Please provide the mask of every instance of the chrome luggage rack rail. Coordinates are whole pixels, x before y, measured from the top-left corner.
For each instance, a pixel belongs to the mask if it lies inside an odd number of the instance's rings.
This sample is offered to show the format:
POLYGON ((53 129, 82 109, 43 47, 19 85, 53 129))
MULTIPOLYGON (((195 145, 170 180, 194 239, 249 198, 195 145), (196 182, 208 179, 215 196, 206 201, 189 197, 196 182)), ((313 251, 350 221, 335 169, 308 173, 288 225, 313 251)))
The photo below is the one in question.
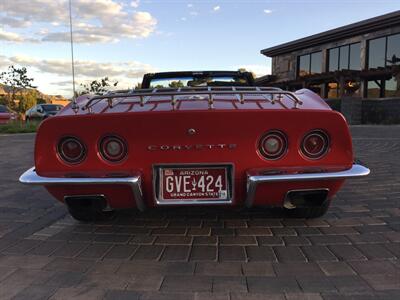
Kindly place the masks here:
POLYGON ((285 96, 295 104, 292 108, 296 108, 304 103, 292 92, 285 91, 278 88, 270 87, 209 87, 191 87, 152 89, 126 90, 110 92, 104 95, 93 96, 89 100, 81 109, 90 111, 91 107, 103 100, 106 100, 110 109, 126 98, 133 97, 138 97, 141 106, 142 106, 153 97, 166 96, 171 98, 171 105, 175 107, 177 100, 180 96, 193 96, 204 95, 208 97, 209 108, 213 108, 214 98, 215 96, 228 95, 235 95, 235 96, 239 103, 244 104, 246 100, 245 98, 249 96, 261 95, 266 100, 272 102, 270 104, 281 103, 285 96), (118 102, 114 103, 113 99, 122 99, 118 102))

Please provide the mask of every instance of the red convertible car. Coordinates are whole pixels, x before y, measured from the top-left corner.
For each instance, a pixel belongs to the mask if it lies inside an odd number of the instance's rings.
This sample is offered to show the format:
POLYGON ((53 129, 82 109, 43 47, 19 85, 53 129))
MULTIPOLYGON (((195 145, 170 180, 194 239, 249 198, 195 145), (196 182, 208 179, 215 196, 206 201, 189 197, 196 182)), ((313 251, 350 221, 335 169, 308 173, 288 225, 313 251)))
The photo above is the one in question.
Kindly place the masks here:
POLYGON ((77 103, 67 106, 55 116, 44 121, 38 130, 35 148, 35 165, 20 177, 21 183, 43 185, 58 200, 65 203, 73 217, 82 221, 96 220, 110 215, 115 209, 130 208, 144 209, 161 206, 218 205, 233 206, 281 206, 293 216, 309 218, 321 216, 326 212, 331 200, 347 178, 363 177, 369 174, 369 169, 354 162, 351 137, 347 123, 341 114, 332 110, 319 96, 307 89, 291 92, 275 88, 253 86, 252 76, 244 72, 175 72, 150 74, 144 77, 142 89, 111 92, 104 95, 82 96, 77 99, 77 103))

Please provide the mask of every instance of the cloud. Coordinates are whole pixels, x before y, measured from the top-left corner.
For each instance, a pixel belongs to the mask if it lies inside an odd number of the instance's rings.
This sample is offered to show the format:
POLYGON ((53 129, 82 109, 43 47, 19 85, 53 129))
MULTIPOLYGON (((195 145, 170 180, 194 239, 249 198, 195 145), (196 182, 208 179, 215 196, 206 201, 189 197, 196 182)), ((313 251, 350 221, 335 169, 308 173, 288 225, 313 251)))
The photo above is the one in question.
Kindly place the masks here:
POLYGON ((140 1, 141 0, 134 0, 136 1, 131 1, 130 6, 134 8, 135 8, 139 7, 140 1))
POLYGON ((4 26, 8 26, 14 28, 22 28, 27 27, 31 25, 31 22, 23 19, 18 19, 6 16, 0 16, 0 24, 2 24, 4 26))
POLYGON ((220 10, 220 6, 218 5, 213 7, 213 11, 215 12, 220 10))
POLYGON ((11 1, 3 1, 1 13, 7 17, 16 20, 23 20, 39 22, 51 22, 60 20, 67 21, 68 19, 67 1, 63 0, 33 0, 29 1, 23 0, 15 0, 11 1))
POLYGON ((262 11, 266 14, 271 14, 273 11, 269 9, 265 9, 262 11))
POLYGON ((50 83, 50 84, 60 88, 61 87, 68 87, 66 88, 70 89, 72 85, 72 79, 69 80, 55 81, 54 81, 50 83))
MULTIPOLYGON (((142 77, 144 73, 154 72, 154 68, 149 65, 134 61, 113 63, 109 62, 100 62, 88 60, 77 60, 75 63, 75 70, 77 77, 83 77, 98 78, 106 76, 112 77, 125 76, 129 78, 142 77)), ((55 60, 39 59, 27 56, 18 55, 18 56, 9 57, 8 61, 14 64, 29 67, 33 67, 42 72, 53 74, 60 76, 67 76, 71 75, 71 64, 70 60, 59 59, 55 60)))
POLYGON ((251 64, 249 65, 238 65, 233 67, 232 69, 245 69, 255 74, 257 78, 258 77, 263 76, 269 74, 271 74, 271 69, 270 67, 266 65, 251 64))
MULTIPOLYGON (((9 58, 3 55, 0 55, 0 68, 6 68, 11 64, 8 59, 9 58)), ((0 70, 3 71, 5 70, 0 70)))
POLYGON ((190 3, 188 4, 187 5, 188 8, 192 8, 193 6, 194 5, 190 3))
MULTIPOLYGON (((94 25, 90 23, 80 23, 75 26, 73 33, 75 43, 97 43, 116 42, 122 38, 145 38, 154 32, 157 22, 148 12, 135 12, 130 20, 126 20, 122 22, 118 20, 110 20, 101 26, 94 25)), ((41 41, 62 42, 68 42, 70 38, 69 30, 61 32, 51 32, 43 37, 41 41)))
MULTIPOLYGON (((114 0, 73 0, 73 15, 74 41, 78 43, 97 43, 114 42, 124 38, 136 39, 141 38, 146 38, 156 30, 157 21, 149 12, 141 11, 136 11, 130 12, 125 10, 123 5, 114 0)), ((69 27, 68 2, 65 0, 14 0, 12 1, 5 1, 4 7, 0 12, 0 21, 5 20, 4 24, 11 28, 24 27, 28 26, 33 23, 48 26, 48 33, 43 33, 37 32, 35 37, 30 34, 29 38, 21 36, 21 41, 69 42, 69 27)), ((139 1, 132 1, 133 5, 139 5, 139 1)), ((0 36, 0 40, 5 40, 5 36, 0 36)))
MULTIPOLYGON (((67 59, 42 59, 34 57, 22 55, 18 55, 9 57, 0 54, 0 72, 5 69, 10 65, 23 66, 27 68, 30 75, 35 78, 35 82, 41 82, 39 88, 42 92, 57 94, 70 95, 72 88, 71 61, 67 59)), ((119 82, 117 87, 120 89, 133 87, 136 82, 141 82, 144 74, 149 73, 153 73, 158 70, 151 65, 135 61, 115 62, 102 62, 90 60, 75 60, 75 66, 76 84, 78 90, 81 83, 86 83, 93 80, 102 78, 107 76, 111 79, 119 82)))
POLYGON ((11 32, 7 32, 0 28, 0 40, 12 42, 22 42, 24 40, 19 34, 11 32))

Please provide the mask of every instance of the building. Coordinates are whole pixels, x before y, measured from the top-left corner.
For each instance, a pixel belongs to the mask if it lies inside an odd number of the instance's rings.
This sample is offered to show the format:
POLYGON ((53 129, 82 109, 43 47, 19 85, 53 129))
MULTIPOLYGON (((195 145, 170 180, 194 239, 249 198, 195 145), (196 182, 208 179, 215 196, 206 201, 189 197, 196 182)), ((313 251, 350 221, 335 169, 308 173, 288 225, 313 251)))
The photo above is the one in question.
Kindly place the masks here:
POLYGON ((60 95, 51 95, 41 94, 41 99, 42 99, 47 103, 60 105, 65 106, 69 104, 70 102, 71 101, 67 99, 60 95))
MULTIPOLYGON (((387 109, 387 113, 394 114, 393 107, 397 109, 397 117, 400 115, 400 10, 391 13, 369 19, 262 50, 261 54, 272 58, 272 75, 267 75, 256 79, 259 85, 275 86, 290 90, 295 90, 301 88, 310 88, 332 103, 336 102, 332 99, 340 99, 341 110, 354 123, 360 123, 368 111, 365 107, 370 106, 374 108, 387 109), (394 101, 379 101, 371 105, 370 100, 383 100, 394 99, 394 101), (346 105, 352 108, 350 112, 346 111, 346 105)), ((390 114, 390 118, 397 118, 390 114)))

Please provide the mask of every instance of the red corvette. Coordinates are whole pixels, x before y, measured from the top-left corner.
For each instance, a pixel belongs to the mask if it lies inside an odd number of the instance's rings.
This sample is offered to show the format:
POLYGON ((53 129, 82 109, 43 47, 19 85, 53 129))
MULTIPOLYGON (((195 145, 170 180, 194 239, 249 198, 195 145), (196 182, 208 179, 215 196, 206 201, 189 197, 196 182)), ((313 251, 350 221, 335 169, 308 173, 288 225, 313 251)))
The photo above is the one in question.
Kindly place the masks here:
POLYGON ((177 72, 145 75, 141 90, 111 92, 101 96, 80 96, 76 104, 65 107, 58 115, 43 122, 37 134, 35 149, 35 166, 23 174, 20 179, 22 183, 44 185, 53 196, 67 205, 72 217, 82 221, 96 220, 109 215, 116 209, 137 207, 140 211, 152 207, 172 205, 279 206, 296 216, 309 218, 321 216, 327 211, 330 202, 346 179, 369 175, 369 169, 354 162, 351 137, 346 121, 340 113, 333 111, 317 94, 305 89, 290 93, 276 88, 254 87, 249 73, 235 72, 177 72))

